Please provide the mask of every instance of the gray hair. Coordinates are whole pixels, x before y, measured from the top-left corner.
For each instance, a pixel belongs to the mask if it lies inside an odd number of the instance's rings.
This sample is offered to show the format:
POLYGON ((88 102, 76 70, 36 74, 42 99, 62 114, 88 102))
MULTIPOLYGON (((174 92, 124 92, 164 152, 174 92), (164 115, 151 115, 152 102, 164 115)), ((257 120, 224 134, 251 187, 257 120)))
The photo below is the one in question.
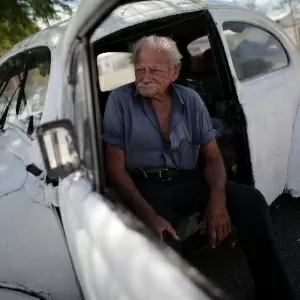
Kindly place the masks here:
POLYGON ((175 41, 168 37, 154 35, 150 35, 142 38, 132 45, 131 50, 132 55, 131 56, 131 63, 135 64, 136 63, 136 59, 139 52, 142 48, 146 46, 149 47, 155 51, 161 52, 159 51, 167 52, 170 58, 171 64, 171 65, 175 65, 179 63, 182 57, 182 56, 178 49, 175 41))

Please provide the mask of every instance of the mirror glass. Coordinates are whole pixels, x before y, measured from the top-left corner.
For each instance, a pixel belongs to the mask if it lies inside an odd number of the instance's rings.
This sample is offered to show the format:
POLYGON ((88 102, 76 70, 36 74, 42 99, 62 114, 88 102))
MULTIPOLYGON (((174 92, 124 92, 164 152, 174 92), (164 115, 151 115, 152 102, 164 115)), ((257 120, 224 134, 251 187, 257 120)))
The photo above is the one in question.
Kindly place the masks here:
POLYGON ((70 133, 67 129, 62 127, 53 128, 46 131, 43 135, 43 141, 45 149, 47 153, 48 160, 50 169, 55 169, 60 167, 67 168, 71 170, 74 169, 78 169, 80 165, 80 159, 73 139, 70 133))

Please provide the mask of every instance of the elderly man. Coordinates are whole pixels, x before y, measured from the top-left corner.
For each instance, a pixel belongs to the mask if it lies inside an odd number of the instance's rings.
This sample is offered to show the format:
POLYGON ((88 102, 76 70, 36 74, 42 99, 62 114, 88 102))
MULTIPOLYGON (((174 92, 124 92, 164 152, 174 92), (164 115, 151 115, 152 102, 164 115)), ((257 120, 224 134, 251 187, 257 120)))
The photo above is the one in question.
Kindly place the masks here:
POLYGON ((202 212, 212 249, 221 243, 230 232, 232 222, 238 230, 240 244, 247 258, 256 286, 257 299, 294 299, 287 279, 274 244, 268 207, 262 194, 257 189, 227 181, 224 164, 216 142, 211 120, 205 105, 199 95, 194 90, 173 83, 179 76, 181 55, 174 41, 168 38, 152 35, 141 39, 134 45, 132 59, 135 68, 136 84, 129 84, 112 91, 109 97, 104 118, 104 139, 107 145, 107 156, 108 172, 115 186, 138 216, 158 235, 163 239, 167 231, 174 241, 179 241, 176 231, 182 217, 193 212, 202 212), (205 162, 203 172, 197 168, 198 159, 201 154, 205 162))

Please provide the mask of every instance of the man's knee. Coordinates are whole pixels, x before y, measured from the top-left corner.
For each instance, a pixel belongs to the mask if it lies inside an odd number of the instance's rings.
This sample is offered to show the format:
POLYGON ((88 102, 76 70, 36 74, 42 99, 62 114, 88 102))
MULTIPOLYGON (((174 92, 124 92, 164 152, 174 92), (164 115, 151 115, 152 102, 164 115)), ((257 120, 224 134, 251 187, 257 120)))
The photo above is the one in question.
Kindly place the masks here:
POLYGON ((254 209, 263 211, 269 208, 265 198, 261 192, 257 189, 253 187, 245 186, 245 195, 247 195, 247 197, 245 197, 246 201, 248 200, 250 206, 251 205, 254 209))
POLYGON ((242 217, 248 216, 252 215, 253 217, 257 217, 261 214, 265 214, 268 209, 268 205, 264 197, 261 192, 257 189, 249 186, 237 184, 230 182, 227 185, 227 193, 228 209, 236 215, 240 215, 242 217))

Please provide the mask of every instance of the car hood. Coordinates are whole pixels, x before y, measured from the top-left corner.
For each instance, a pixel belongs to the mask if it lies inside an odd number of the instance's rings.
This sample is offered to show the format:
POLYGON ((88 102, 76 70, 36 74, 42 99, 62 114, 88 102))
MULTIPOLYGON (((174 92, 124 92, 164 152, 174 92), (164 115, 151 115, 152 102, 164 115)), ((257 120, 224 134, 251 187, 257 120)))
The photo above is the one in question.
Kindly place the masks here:
POLYGON ((36 300, 41 298, 34 297, 22 292, 12 290, 4 289, 0 288, 0 299, 11 300, 36 300))
POLYGON ((0 190, 0 197, 4 196, 9 193, 16 191, 22 188, 25 182, 27 177, 27 173, 25 164, 20 158, 13 154, 5 150, 0 149, 0 183, 1 181, 0 190))

